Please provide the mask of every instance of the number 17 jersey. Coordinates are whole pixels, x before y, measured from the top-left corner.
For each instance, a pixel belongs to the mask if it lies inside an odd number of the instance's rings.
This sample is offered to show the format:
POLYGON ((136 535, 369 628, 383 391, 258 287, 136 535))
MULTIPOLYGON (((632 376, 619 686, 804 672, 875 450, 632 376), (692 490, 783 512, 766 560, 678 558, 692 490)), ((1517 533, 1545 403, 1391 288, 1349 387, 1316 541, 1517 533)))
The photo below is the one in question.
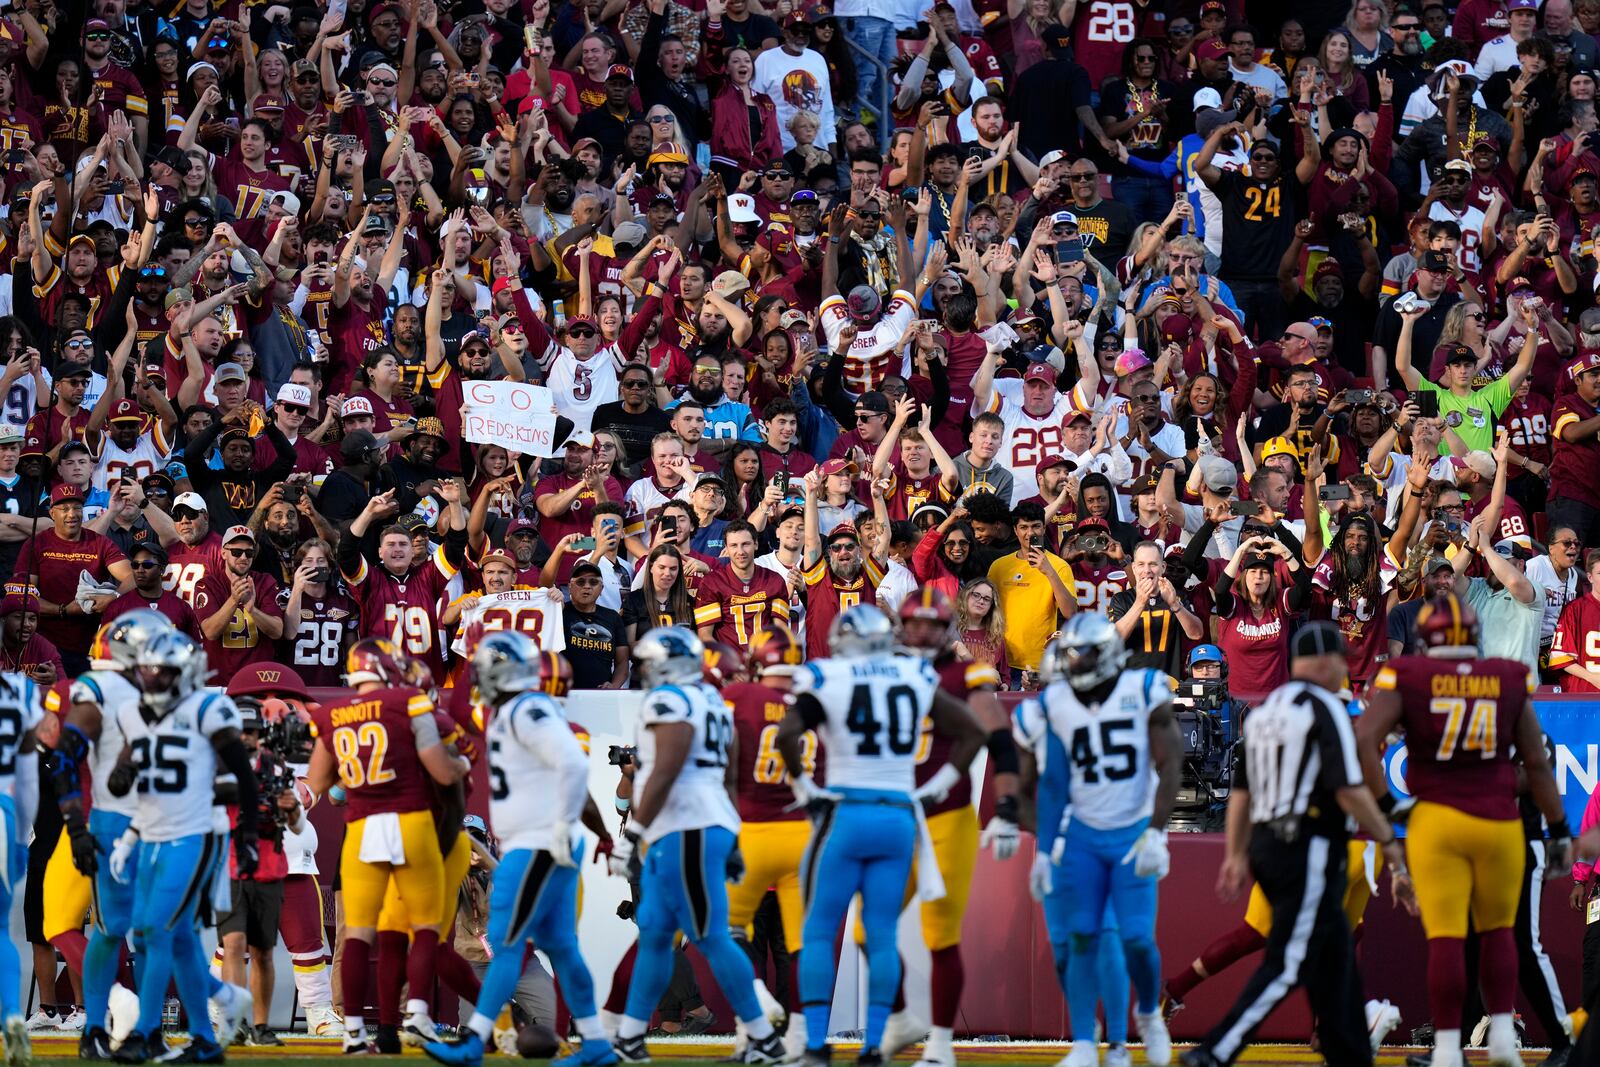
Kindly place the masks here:
POLYGON ((886 790, 910 794, 914 789, 922 719, 930 714, 940 679, 929 661, 907 656, 885 654, 863 659, 827 659, 810 662, 793 675, 794 694, 812 693, 826 715, 816 731, 828 756, 828 787, 886 790))
POLYGON ((1122 829, 1152 815, 1155 786, 1149 743, 1149 721, 1153 710, 1171 702, 1173 681, 1166 675, 1150 668, 1123 672, 1107 697, 1097 707, 1088 707, 1065 681, 1052 682, 1039 696, 1051 729, 1058 737, 1068 755, 1068 768, 1046 769, 1046 773, 1070 773, 1071 818, 1097 830, 1122 829))

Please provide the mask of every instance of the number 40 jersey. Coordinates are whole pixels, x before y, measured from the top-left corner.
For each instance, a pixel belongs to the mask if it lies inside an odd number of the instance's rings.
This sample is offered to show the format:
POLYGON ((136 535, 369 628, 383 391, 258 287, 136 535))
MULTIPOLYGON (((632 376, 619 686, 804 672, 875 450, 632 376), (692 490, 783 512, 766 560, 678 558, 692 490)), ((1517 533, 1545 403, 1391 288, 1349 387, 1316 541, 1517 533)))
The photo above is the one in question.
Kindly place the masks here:
POLYGON ((1167 674, 1150 668, 1123 672, 1105 700, 1094 707, 1085 704, 1066 681, 1053 681, 1039 696, 1050 729, 1058 736, 1069 758, 1071 818, 1094 829, 1109 830, 1124 828, 1152 815, 1156 781, 1153 771, 1149 743, 1149 720, 1154 710, 1172 701, 1173 683, 1167 674))
POLYGON ((862 659, 828 659, 812 661, 793 676, 793 694, 812 693, 827 717, 815 727, 827 755, 828 787, 887 790, 911 794, 915 787, 916 762, 923 720, 931 711, 940 679, 929 661, 907 656, 885 654, 862 659))

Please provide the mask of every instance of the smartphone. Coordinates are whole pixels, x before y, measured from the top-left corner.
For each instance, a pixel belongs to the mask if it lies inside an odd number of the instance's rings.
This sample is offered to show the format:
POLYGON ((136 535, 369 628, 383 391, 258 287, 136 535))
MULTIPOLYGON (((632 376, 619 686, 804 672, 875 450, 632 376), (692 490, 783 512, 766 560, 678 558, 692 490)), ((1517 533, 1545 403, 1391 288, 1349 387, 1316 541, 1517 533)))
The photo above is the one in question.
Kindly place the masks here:
POLYGON ((1236 501, 1231 504, 1231 510, 1235 516, 1244 517, 1253 517, 1259 515, 1262 510, 1262 505, 1255 501, 1236 501))
POLYGON ((111 195, 122 195, 125 191, 126 185, 124 179, 117 179, 108 183, 107 189, 107 193, 111 195))
POLYGON ((1063 241, 1058 241, 1056 245, 1056 256, 1059 264, 1081 263, 1085 259, 1081 240, 1077 238, 1071 238, 1063 241))
POLYGON ((1346 401, 1353 406, 1359 406, 1373 403, 1374 391, 1370 389, 1347 389, 1345 395, 1346 401))
POLYGON ((780 492, 780 499, 787 494, 790 480, 790 476, 788 470, 781 470, 778 474, 775 480, 780 492))
POLYGON ((1345 484, 1323 486, 1318 492, 1319 501, 1327 502, 1348 500, 1352 498, 1352 490, 1345 484))
POLYGON ((663 532, 668 533, 676 534, 678 530, 678 523, 679 521, 677 516, 665 516, 660 521, 660 528, 663 532))
POLYGON ((1419 417, 1428 418, 1438 418, 1440 412, 1438 394, 1432 391, 1420 391, 1415 396, 1419 417))
POLYGON ((572 546, 572 550, 585 552, 594 550, 596 546, 596 538, 592 536, 589 536, 578 539, 572 546))
POLYGON ((5 162, 9 165, 20 165, 26 162, 29 156, 27 151, 21 148, 8 150, 5 157, 5 162))

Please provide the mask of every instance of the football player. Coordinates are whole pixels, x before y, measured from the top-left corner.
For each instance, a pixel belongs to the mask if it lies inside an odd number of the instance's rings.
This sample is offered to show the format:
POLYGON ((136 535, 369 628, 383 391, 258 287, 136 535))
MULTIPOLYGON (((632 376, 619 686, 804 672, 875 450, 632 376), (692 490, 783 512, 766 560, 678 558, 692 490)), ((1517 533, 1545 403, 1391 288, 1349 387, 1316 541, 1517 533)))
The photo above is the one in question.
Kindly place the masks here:
POLYGON ((442 742, 431 698, 406 682, 409 674, 406 658, 387 640, 368 638, 355 643, 347 658, 346 681, 357 693, 314 710, 312 730, 317 740, 308 772, 308 785, 320 795, 337 783, 344 789, 347 827, 340 863, 346 933, 341 975, 346 1017, 345 1052, 360 1053, 368 1046, 362 1007, 366 1002, 367 974, 380 910, 391 878, 396 882, 412 924, 407 970, 412 997, 407 1003, 406 1025, 431 1038, 434 1032, 423 991, 433 988, 444 900, 444 861, 434 823, 430 781, 452 787, 470 771, 468 761, 452 753, 442 742))
POLYGON ((522 974, 525 949, 530 940, 549 956, 583 1043, 574 1055, 554 1061, 560 1067, 598 1067, 618 1061, 596 1010, 592 976, 580 952, 576 931, 578 868, 584 850, 578 827, 588 801, 588 756, 568 723, 562 702, 571 686, 571 667, 559 653, 542 653, 529 637, 514 630, 489 634, 479 642, 472 661, 476 684, 483 701, 496 709, 488 734, 492 820, 504 850, 491 885, 487 942, 494 952, 471 1017, 458 1042, 425 1044, 424 1050, 440 1063, 475 1066, 480 1063, 500 1012, 522 974))
POLYGON ((918 867, 918 895, 927 902, 946 895, 930 845, 920 831, 916 805, 937 806, 962 782, 984 735, 964 703, 940 691, 938 675, 928 661, 893 653, 894 627, 880 609, 860 604, 837 616, 827 637, 834 658, 811 662, 793 677, 793 703, 780 726, 778 741, 797 801, 816 810, 817 823, 801 871, 808 909, 803 928, 800 979, 809 1043, 802 1062, 818 1065, 829 1063, 828 1024, 835 977, 834 937, 852 897, 860 893, 869 974, 867 1015, 860 1063, 882 1063, 885 1057, 880 1047, 900 979, 895 929, 920 839, 925 859, 918 867), (935 732, 950 739, 949 757, 918 786, 916 759, 924 717, 931 717, 935 732), (820 788, 806 771, 803 736, 815 729, 828 753, 828 789, 820 788))
POLYGON ((646 690, 638 724, 638 765, 628 827, 616 840, 608 865, 612 873, 640 883, 641 899, 638 907, 639 947, 624 1015, 618 1024, 616 1050, 621 1059, 638 1064, 650 1060, 642 1037, 673 972, 673 941, 679 930, 699 947, 749 1037, 746 1063, 773 1064, 784 1060, 784 1045, 758 1004, 750 961, 738 948, 729 931, 726 880, 738 881, 744 872, 735 841, 741 822, 730 798, 737 766, 737 741, 731 717, 719 694, 702 680, 704 653, 700 638, 683 626, 652 629, 632 649, 646 690))
POLYGON ((1128 650, 1113 624, 1102 615, 1085 612, 1069 620, 1054 646, 1056 679, 1040 697, 1050 728, 1070 759, 1046 762, 1045 778, 1068 777, 1073 812, 1062 842, 1061 869, 1074 890, 1074 904, 1068 921, 1072 948, 1067 973, 1069 1011, 1079 1029, 1065 1067, 1095 1067, 1100 1058, 1092 1034, 1083 1034, 1084 1020, 1093 1019, 1100 996, 1096 965, 1107 902, 1111 902, 1136 995, 1135 1020, 1145 1044, 1146 1062, 1159 1067, 1171 1062, 1170 1040, 1160 1009, 1159 949, 1154 938, 1158 883, 1170 867, 1165 828, 1181 778, 1182 742, 1171 711, 1172 681, 1157 669, 1123 671, 1128 650))
MULTIPOLYGON (((34 733, 44 716, 38 688, 33 681, 18 673, 0 673, 0 914, 10 916, 15 888, 27 870, 27 840, 33 827, 39 793, 37 742, 34 733)), ((16 940, 0 936, 0 1044, 7 1063, 14 1065, 29 1062, 31 1055, 20 985, 21 963, 16 940)))
POLYGON ((1502 1067, 1520 1064, 1513 1019, 1519 953, 1513 932, 1526 860, 1517 801, 1518 763, 1550 828, 1548 879, 1564 877, 1571 867, 1572 836, 1545 749, 1541 727, 1529 697, 1537 681, 1523 664, 1503 658, 1480 658, 1476 613, 1452 592, 1428 601, 1417 614, 1416 632, 1421 654, 1397 657, 1379 670, 1357 732, 1365 778, 1385 810, 1406 816, 1405 849, 1429 946, 1428 993, 1435 1030, 1434 1067, 1461 1067, 1461 1029, 1446 1024, 1460 1019, 1466 984, 1465 944, 1469 915, 1480 939, 1480 988, 1487 1015, 1489 1064, 1502 1067), (1406 788, 1416 800, 1409 810, 1399 809, 1389 792, 1382 759, 1390 732, 1403 732, 1407 741, 1406 788))

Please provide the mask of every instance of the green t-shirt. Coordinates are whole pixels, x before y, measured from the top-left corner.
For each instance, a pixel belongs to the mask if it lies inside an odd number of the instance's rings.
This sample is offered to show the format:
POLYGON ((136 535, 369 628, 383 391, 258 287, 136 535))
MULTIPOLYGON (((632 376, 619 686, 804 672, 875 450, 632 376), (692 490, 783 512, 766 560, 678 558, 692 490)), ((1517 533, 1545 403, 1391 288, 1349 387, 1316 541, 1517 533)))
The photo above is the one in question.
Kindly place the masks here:
MULTIPOLYGON (((1494 448, 1495 426, 1498 418, 1509 406, 1514 394, 1505 376, 1463 397, 1425 378, 1421 378, 1418 392, 1432 392, 1437 395, 1441 418, 1453 411, 1461 413, 1463 421, 1454 431, 1470 449, 1490 451, 1494 448)), ((1450 455, 1450 448, 1442 437, 1439 447, 1439 455, 1450 455)))

